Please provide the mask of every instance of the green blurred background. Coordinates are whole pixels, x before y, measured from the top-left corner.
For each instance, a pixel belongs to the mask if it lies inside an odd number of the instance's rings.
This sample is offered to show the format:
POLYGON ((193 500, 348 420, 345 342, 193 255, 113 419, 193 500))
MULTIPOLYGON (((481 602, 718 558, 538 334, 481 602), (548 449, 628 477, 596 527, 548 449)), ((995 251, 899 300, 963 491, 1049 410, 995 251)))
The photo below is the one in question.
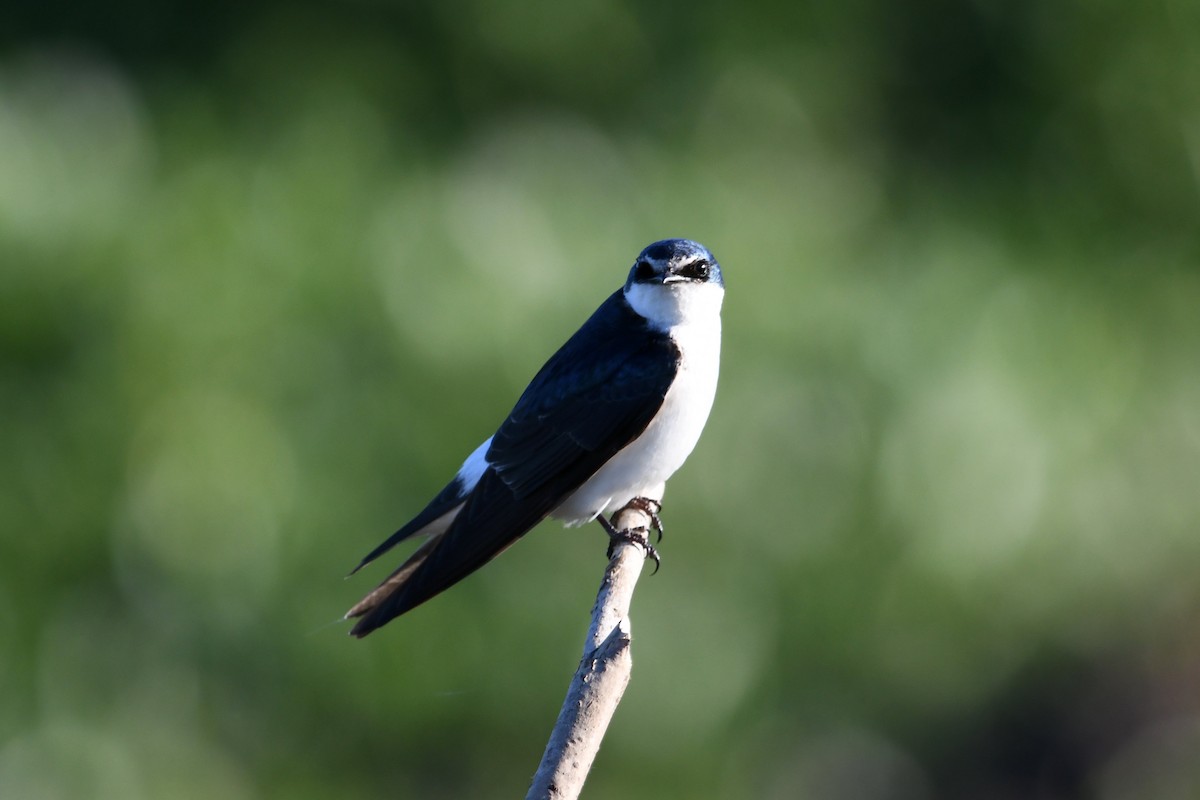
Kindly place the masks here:
POLYGON ((477 576, 364 642, 335 621, 388 567, 342 580, 361 556, 422 506, 497 423, 547 355, 619 284, 640 247, 666 235, 700 239, 721 259, 727 280, 723 380, 705 438, 668 491, 663 571, 641 582, 634 607, 635 675, 588 783, 589 798, 1127 799, 1200 797, 1200 4, 1187 0, 1144 3, 854 0, 838 4, 442 3, 7 3, 0 51, 0 798, 506 798, 523 796, 577 659, 606 548, 600 531, 546 525, 477 576))

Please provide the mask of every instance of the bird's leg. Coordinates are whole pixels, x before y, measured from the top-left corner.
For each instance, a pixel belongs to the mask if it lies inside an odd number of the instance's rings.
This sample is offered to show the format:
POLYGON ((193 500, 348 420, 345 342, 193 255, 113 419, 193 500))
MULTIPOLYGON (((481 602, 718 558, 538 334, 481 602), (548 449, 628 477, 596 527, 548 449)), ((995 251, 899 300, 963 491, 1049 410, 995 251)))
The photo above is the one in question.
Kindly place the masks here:
POLYGON ((657 541, 661 543, 664 531, 662 522, 660 516, 662 509, 662 502, 650 498, 638 496, 629 501, 626 507, 631 507, 643 512, 649 516, 652 530, 656 531, 657 535, 657 541))
POLYGON ((649 531, 643 527, 619 530, 614 526, 612 522, 600 514, 596 519, 602 526, 610 538, 610 542, 607 552, 607 557, 611 559, 616 545, 620 541, 628 542, 638 545, 644 550, 646 558, 653 560, 655 564, 655 574, 661 565, 659 553, 651 544, 647 535, 649 531))

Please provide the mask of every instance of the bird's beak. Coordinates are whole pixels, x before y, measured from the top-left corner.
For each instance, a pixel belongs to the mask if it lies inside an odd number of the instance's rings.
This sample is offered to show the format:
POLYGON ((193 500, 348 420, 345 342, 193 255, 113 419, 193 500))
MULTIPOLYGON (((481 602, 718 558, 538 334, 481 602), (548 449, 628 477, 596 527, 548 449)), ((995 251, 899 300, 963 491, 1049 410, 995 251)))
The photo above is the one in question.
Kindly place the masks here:
POLYGON ((681 275, 668 273, 663 275, 662 283, 665 285, 676 283, 685 282, 687 279, 681 275))

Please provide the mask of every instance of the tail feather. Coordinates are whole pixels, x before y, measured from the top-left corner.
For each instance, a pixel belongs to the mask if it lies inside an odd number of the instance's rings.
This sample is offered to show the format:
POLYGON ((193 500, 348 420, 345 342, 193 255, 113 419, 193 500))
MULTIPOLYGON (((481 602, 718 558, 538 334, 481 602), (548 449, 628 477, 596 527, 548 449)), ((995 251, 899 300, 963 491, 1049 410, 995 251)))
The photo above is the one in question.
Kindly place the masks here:
POLYGON ((461 483, 456 476, 419 515, 406 524, 364 557, 347 576, 351 576, 405 539, 424 534, 440 534, 448 527, 461 508, 463 501, 461 490, 461 483))
POLYGON ((432 524, 423 531, 434 534, 403 565, 348 613, 346 617, 361 617, 349 633, 360 638, 440 593, 469 575, 505 550, 545 517, 562 498, 550 495, 516 501, 511 490, 490 467, 484 472, 476 486, 459 509, 438 518, 438 524, 444 519, 447 525, 439 530, 432 524))
POLYGON ((444 536, 444 531, 430 537, 398 568, 386 579, 349 610, 345 615, 345 619, 365 617, 350 631, 351 635, 361 638, 379 625, 370 623, 369 614, 394 594, 402 590, 416 571, 425 561, 444 536))

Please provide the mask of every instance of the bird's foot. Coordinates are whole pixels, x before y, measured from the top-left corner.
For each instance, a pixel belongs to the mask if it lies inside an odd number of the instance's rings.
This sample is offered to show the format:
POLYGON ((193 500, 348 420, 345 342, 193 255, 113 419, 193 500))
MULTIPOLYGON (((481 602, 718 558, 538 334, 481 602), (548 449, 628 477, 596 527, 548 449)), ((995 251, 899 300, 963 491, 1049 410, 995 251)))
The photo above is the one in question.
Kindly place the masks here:
POLYGON ((649 530, 644 527, 618 530, 608 519, 601 515, 597 518, 607 533, 610 539, 607 556, 610 560, 613 556, 616 545, 620 542, 626 542, 637 545, 643 549, 646 558, 654 561, 655 569, 653 574, 657 572, 662 563, 657 551, 650 542, 648 536, 649 530))
POLYGON ((655 564, 654 575, 661 566, 661 559, 656 549, 650 542, 648 535, 649 531, 645 528, 640 527, 620 530, 610 535, 610 543, 606 555, 611 559, 618 542, 628 542, 642 548, 646 558, 652 560, 655 564))
POLYGON ((651 524, 651 529, 655 531, 657 535, 657 541, 661 543, 663 536, 664 529, 660 515, 663 507, 660 501, 645 497, 638 496, 629 501, 626 507, 633 508, 642 512, 649 516, 651 524))

